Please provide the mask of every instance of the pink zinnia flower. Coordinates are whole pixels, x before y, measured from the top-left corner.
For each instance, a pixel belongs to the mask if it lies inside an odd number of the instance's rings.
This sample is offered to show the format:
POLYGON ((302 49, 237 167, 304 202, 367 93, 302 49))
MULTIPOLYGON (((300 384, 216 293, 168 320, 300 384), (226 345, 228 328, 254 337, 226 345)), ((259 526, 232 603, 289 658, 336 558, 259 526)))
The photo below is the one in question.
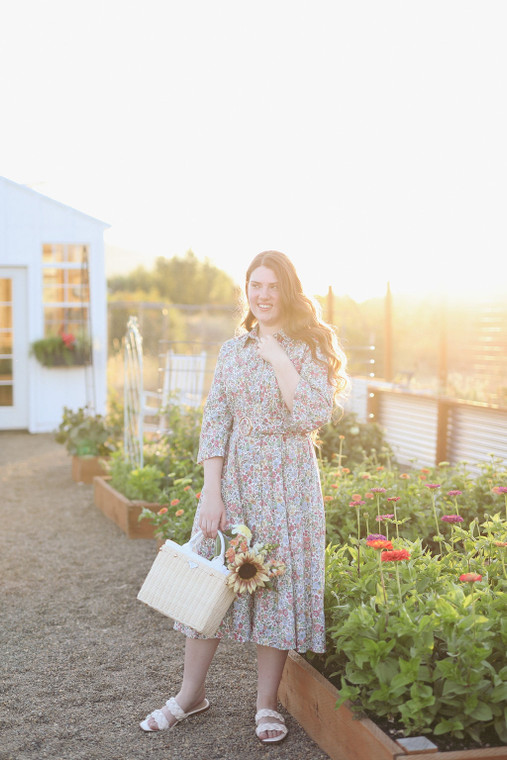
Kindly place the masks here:
POLYGON ((449 496, 456 497, 454 496, 462 495, 462 491, 458 490, 451 490, 447 492, 449 496))
POLYGON ((382 540, 386 541, 388 539, 382 534, 369 534, 366 539, 367 541, 376 540, 382 540))
POLYGON ((401 498, 400 496, 392 496, 387 498, 387 501, 394 502, 398 502, 401 498))
POLYGON ((443 515, 441 518, 442 521, 450 523, 458 523, 463 522, 463 518, 461 516, 457 515, 443 515))
POLYGON ((436 484, 430 483, 432 484, 425 484, 425 488, 426 487, 430 489, 437 489, 441 487, 441 485, 440 484, 436 484))
POLYGON ((492 489, 494 493, 500 494, 506 494, 507 492, 507 486, 496 486, 492 489))
POLYGON ((482 575, 474 573, 468 572, 470 573, 465 573, 460 576, 460 581, 473 583, 474 582, 481 581, 482 579, 482 575))
POLYGON ((386 489, 382 487, 373 487, 375 488, 371 488, 371 492, 374 493, 386 493, 386 489))
POLYGON ((351 501, 349 504, 349 506, 353 506, 353 507, 361 505, 365 505, 363 504, 367 503, 361 500, 357 500, 355 501, 351 501))
POLYGON ((379 515, 375 517, 376 521, 383 521, 385 520, 394 518, 394 514, 382 514, 384 515, 379 515))

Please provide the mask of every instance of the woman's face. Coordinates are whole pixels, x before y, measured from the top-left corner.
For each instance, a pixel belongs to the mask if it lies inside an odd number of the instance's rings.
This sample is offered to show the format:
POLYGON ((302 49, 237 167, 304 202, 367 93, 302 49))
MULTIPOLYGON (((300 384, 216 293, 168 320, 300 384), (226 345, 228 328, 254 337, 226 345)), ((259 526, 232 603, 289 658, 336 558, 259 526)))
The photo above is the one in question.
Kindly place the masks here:
POLYGON ((274 271, 264 266, 258 266, 252 273, 249 280, 247 290, 247 295, 250 308, 258 322, 261 333, 273 333, 282 327, 282 311, 280 287, 276 275, 274 271))

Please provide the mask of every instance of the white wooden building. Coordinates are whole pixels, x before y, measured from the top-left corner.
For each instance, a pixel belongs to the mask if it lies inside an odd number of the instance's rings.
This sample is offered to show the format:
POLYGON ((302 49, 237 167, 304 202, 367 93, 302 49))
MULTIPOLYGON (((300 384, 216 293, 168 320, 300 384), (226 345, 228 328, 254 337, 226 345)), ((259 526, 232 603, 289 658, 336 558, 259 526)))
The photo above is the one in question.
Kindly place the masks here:
POLYGON ((103 232, 109 226, 101 221, 0 176, 0 429, 24 429, 33 433, 54 431, 61 420, 64 405, 74 409, 87 406, 96 413, 105 413, 107 388, 106 377, 107 353, 107 296, 105 272, 103 232), (39 338, 62 334, 79 335, 91 341, 92 349, 85 366, 43 367, 30 352, 31 343, 39 338))

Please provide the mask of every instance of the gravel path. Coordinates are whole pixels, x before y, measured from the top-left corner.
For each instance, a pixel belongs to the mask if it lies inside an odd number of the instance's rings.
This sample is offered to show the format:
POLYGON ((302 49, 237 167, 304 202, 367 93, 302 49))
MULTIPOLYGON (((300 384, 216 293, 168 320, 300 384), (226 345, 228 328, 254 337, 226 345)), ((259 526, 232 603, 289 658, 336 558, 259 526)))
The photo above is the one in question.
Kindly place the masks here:
POLYGON ((51 435, 32 435, 22 432, 0 432, 0 572, 2 595, 0 611, 0 760, 238 760, 325 760, 329 758, 284 711, 290 732, 284 744, 265 747, 254 736, 253 718, 255 711, 255 648, 224 642, 220 646, 209 676, 208 695, 213 709, 182 724, 170 733, 144 734, 138 727, 139 720, 177 691, 182 672, 183 637, 172 629, 170 621, 137 601, 135 596, 156 554, 154 541, 130 540, 93 505, 92 487, 72 482, 69 456, 51 435))

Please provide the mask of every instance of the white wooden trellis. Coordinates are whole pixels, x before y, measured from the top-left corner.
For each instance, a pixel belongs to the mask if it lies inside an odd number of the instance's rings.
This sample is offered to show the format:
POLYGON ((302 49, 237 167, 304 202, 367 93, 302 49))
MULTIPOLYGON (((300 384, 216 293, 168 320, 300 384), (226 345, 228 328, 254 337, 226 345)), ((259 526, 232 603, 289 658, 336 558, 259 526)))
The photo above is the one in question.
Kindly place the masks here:
POLYGON ((143 468, 143 405, 144 401, 143 380, 143 358, 142 337, 139 330, 137 318, 130 316, 127 325, 127 330, 124 341, 124 453, 132 468, 143 468))

